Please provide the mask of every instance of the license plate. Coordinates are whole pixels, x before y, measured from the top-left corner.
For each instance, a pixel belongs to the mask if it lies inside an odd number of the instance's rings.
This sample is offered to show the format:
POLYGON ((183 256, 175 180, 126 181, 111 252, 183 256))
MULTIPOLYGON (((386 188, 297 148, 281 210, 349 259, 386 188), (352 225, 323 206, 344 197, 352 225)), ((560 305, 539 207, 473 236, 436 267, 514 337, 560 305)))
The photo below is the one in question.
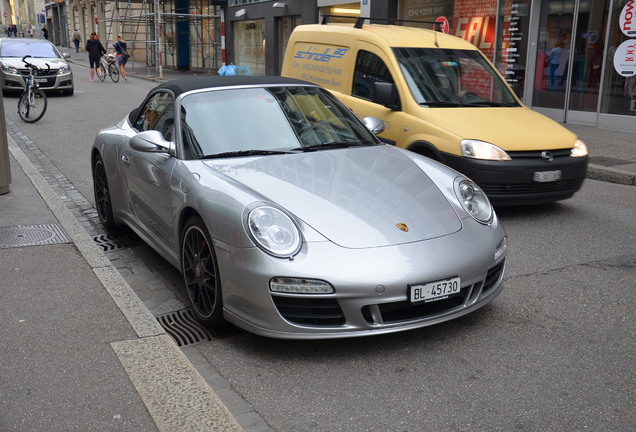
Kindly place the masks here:
POLYGON ((459 294, 461 289, 461 281, 459 277, 456 277, 423 284, 411 285, 410 288, 410 302, 432 302, 446 299, 452 296, 459 294))
POLYGON ((561 179, 561 170, 554 170, 552 171, 542 171, 534 172, 533 176, 534 182, 552 182, 557 181, 561 179))
POLYGON ((36 78, 33 80, 37 83, 46 83, 49 81, 45 78, 36 78))

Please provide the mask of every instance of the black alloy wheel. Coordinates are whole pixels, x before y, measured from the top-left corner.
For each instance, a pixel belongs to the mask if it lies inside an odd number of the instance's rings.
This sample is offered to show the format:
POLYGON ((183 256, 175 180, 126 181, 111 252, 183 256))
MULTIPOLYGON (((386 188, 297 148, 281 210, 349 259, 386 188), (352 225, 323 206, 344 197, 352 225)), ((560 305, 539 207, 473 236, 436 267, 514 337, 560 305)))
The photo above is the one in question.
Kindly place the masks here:
POLYGON ((108 182, 106 171, 103 160, 100 155, 97 155, 94 162, 93 171, 93 176, 94 194, 98 215, 101 222, 105 228, 110 229, 114 228, 116 225, 114 220, 111 197, 108 182))
POLYGON ((209 234, 203 222, 200 217, 194 216, 188 220, 184 229, 181 242, 181 261, 182 273, 188 296, 196 316, 205 326, 216 327, 224 324, 220 278, 216 258, 209 234))

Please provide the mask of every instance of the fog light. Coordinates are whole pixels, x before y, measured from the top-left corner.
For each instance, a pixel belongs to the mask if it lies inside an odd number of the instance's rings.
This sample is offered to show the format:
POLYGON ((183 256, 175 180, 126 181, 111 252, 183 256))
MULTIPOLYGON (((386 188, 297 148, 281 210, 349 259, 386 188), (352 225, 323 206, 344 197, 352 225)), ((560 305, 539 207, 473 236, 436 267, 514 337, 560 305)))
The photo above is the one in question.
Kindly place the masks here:
POLYGON ((503 256, 506 254, 507 248, 507 237, 504 237, 503 239, 498 245, 495 252, 494 256, 494 260, 497 261, 503 256))
POLYGON ((272 292, 302 294, 330 294, 334 292, 334 288, 329 283, 318 280, 297 278, 275 277, 270 280, 270 289, 272 292))

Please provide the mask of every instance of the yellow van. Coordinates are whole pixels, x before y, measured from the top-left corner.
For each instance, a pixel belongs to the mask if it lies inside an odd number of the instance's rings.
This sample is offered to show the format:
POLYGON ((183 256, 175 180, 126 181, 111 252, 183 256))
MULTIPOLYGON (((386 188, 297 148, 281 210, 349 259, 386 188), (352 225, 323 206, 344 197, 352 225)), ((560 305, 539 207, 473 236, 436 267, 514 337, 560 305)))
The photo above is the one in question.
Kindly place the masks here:
POLYGON ((580 188, 585 177, 588 157, 587 146, 572 133, 559 124, 524 106, 494 67, 475 46, 462 39, 436 31, 398 25, 364 24, 362 17, 356 24, 328 23, 298 26, 294 30, 289 41, 280 75, 301 79, 322 85, 332 91, 360 118, 371 116, 383 119, 385 129, 379 136, 384 142, 406 148, 437 160, 463 173, 479 184, 495 205, 535 204, 569 198, 580 188))

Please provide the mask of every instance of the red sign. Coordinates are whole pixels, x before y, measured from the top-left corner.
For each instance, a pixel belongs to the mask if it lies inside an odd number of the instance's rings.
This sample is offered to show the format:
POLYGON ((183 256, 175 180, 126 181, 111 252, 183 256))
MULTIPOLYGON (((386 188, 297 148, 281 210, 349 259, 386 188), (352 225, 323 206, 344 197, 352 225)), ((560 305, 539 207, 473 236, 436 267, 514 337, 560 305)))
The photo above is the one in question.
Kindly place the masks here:
POLYGON ((629 0, 625 5, 620 14, 619 19, 619 23, 620 27, 624 34, 631 37, 636 36, 636 26, 634 22, 636 18, 634 8, 635 10, 636 0, 629 0))
POLYGON ((443 16, 439 17, 435 20, 436 23, 440 23, 437 28, 442 32, 446 34, 449 34, 450 30, 450 25, 449 21, 446 17, 443 16))

